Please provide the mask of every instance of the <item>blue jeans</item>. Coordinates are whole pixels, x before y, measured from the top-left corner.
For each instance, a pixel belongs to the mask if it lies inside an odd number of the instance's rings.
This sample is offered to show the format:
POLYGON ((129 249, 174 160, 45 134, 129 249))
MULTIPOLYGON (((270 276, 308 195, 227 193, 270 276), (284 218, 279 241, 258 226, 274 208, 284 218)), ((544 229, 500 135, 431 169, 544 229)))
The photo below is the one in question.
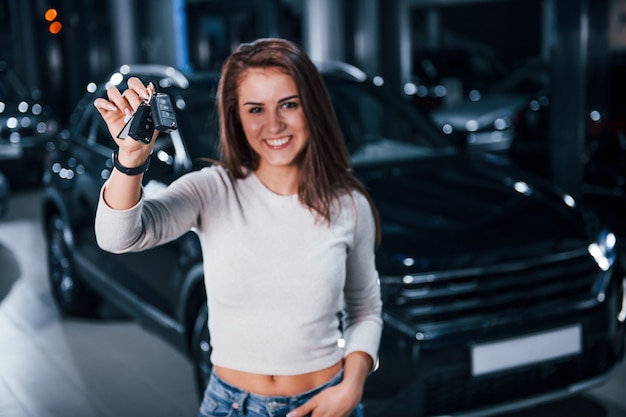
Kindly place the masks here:
MULTIPOLYGON (((265 396, 247 392, 229 384, 220 379, 213 370, 200 407, 199 417, 284 417, 291 410, 305 403, 314 396, 326 388, 338 384, 343 379, 343 369, 328 382, 318 387, 306 392, 292 396, 265 396)), ((360 403, 349 417, 363 417, 362 407, 360 403)))

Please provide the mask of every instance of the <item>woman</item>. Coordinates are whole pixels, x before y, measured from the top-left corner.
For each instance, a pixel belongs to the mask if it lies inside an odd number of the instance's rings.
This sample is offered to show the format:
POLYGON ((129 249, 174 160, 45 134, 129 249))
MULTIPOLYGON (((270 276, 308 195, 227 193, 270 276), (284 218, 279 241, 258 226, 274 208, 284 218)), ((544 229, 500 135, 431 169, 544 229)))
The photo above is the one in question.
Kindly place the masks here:
POLYGON ((197 232, 202 246, 212 348, 212 374, 200 408, 200 416, 237 416, 342 417, 363 415, 360 403, 366 378, 374 366, 382 327, 380 292, 373 254, 380 230, 375 209, 362 185, 351 174, 349 159, 331 103, 318 70, 299 46, 282 39, 261 39, 249 44, 242 44, 224 63, 217 95, 220 119, 221 163, 184 175, 155 197, 144 198, 141 187, 142 173, 146 170, 156 133, 148 145, 129 139, 116 138, 131 114, 154 90, 132 77, 123 95, 114 87, 94 103, 118 145, 116 167, 102 190, 95 223, 97 241, 103 249, 118 253, 145 249, 173 240, 193 228, 197 232))

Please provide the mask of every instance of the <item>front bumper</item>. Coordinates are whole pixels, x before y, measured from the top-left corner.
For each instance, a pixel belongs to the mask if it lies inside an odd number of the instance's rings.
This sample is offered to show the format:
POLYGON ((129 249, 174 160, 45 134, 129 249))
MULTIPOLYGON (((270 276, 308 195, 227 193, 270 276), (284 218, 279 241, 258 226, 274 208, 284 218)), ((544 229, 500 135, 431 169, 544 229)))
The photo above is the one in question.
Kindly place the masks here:
POLYGON ((366 398, 386 398, 388 416, 452 416, 465 417, 486 416, 527 407, 569 396, 605 382, 615 367, 624 357, 626 333, 626 325, 617 318, 624 309, 624 274, 620 271, 620 282, 611 286, 604 301, 594 307, 574 313, 568 312, 520 322, 514 326, 491 327, 488 332, 476 328, 474 334, 454 335, 440 340, 418 341, 408 336, 406 330, 392 325, 386 325, 381 346, 381 368, 369 378, 366 390, 366 398), (472 346, 481 343, 515 339, 531 334, 578 325, 581 330, 580 353, 476 376, 472 375, 472 346))

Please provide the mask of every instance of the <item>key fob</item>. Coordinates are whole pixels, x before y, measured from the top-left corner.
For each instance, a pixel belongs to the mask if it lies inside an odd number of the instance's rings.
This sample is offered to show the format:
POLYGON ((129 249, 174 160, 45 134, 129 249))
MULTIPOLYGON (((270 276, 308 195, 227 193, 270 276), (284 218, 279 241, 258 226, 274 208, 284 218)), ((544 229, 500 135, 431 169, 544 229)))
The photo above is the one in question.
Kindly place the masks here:
POLYGON ((155 129, 167 133, 177 129, 177 122, 171 101, 168 95, 163 93, 156 93, 153 97, 150 104, 151 104, 153 120, 155 129))
POLYGON ((150 106, 145 103, 141 103, 132 117, 118 136, 120 138, 130 137, 146 144, 150 143, 154 130, 154 125, 150 106))

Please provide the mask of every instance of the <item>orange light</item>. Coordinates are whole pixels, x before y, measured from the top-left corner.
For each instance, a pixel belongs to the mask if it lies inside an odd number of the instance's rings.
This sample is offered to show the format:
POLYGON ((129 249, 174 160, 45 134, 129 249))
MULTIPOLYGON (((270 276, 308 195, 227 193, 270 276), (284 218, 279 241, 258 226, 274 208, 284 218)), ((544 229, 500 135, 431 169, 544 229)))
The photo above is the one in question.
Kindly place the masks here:
POLYGON ((54 22, 52 22, 49 26, 49 32, 56 35, 57 34, 61 31, 62 27, 62 25, 60 22, 56 21, 54 22))
POLYGON ((45 20, 51 22, 57 18, 58 14, 56 9, 52 8, 46 10, 44 17, 45 17, 45 20))

